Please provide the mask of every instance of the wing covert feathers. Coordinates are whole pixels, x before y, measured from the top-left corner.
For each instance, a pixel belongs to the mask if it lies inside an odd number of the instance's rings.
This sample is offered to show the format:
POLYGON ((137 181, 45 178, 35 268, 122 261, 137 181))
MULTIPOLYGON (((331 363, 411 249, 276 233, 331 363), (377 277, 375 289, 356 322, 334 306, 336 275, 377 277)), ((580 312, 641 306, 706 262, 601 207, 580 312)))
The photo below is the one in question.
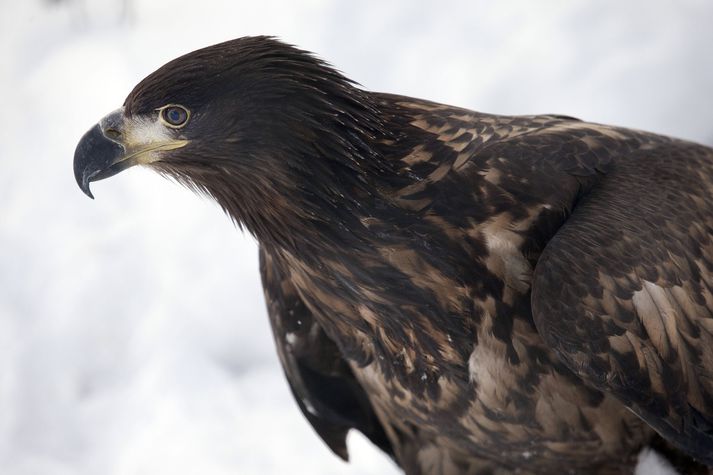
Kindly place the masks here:
POLYGON ((579 201, 571 216, 547 245, 535 268, 532 293, 533 314, 538 330, 575 373, 598 388, 612 393, 665 437, 706 463, 713 464, 713 279, 713 152, 705 147, 679 142, 634 151, 628 159, 618 161, 599 185, 579 201))

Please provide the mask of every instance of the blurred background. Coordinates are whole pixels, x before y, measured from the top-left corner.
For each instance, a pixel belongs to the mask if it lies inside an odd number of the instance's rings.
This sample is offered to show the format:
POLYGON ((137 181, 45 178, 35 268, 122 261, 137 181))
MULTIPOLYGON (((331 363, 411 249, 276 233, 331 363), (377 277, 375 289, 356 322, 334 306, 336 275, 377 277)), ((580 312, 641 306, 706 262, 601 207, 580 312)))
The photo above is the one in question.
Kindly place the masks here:
POLYGON ((591 0, 490 1, 402 1, 150 0, 0 0, 0 365, 0 474, 395 474, 394 466, 358 435, 349 436, 353 463, 345 464, 333 457, 300 415, 278 365, 263 304, 255 242, 235 229, 214 204, 137 167, 92 187, 97 200, 89 200, 77 189, 72 172, 73 150, 81 135, 106 113, 120 106, 134 84, 166 61, 197 48, 244 35, 269 34, 317 53, 368 89, 420 97, 492 113, 511 114, 557 113, 713 143, 713 3, 706 0, 650 1, 591 0))

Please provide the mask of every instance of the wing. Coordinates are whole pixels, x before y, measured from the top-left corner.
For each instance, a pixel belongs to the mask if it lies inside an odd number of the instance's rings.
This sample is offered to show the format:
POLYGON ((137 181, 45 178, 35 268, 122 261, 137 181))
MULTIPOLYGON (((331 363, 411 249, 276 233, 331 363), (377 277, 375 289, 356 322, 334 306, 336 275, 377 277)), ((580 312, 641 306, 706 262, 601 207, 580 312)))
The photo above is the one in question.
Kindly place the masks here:
POLYGON ((348 461, 348 451, 346 445, 346 436, 351 427, 361 431, 376 445, 392 456, 392 448, 363 389, 356 380, 350 368, 333 341, 329 339, 307 308, 291 283, 288 276, 265 250, 260 250, 260 267, 269 316, 279 357, 292 392, 301 410, 312 426, 333 452, 348 461))
POLYGON ((547 342, 576 374, 599 389, 612 393, 660 433, 681 449, 709 464, 713 464, 713 238, 713 150, 690 143, 671 141, 643 146, 611 164, 605 177, 577 202, 570 217, 547 244, 537 263, 532 282, 532 309, 537 328, 547 342))

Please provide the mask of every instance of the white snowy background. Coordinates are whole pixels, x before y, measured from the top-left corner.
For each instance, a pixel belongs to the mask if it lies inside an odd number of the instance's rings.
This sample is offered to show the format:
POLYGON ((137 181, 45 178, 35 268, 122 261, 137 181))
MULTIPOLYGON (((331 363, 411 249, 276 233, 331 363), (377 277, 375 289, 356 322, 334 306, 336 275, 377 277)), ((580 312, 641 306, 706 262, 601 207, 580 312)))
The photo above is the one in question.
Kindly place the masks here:
MULTIPOLYGON (((353 462, 346 465, 333 456, 312 431, 293 403, 275 356, 260 288, 255 241, 237 231, 213 204, 145 170, 134 169, 92 187, 97 199, 91 202, 77 189, 72 172, 73 149, 83 133, 106 113, 119 106, 134 84, 166 61, 193 49, 244 35, 271 34, 319 54, 368 89, 411 95, 494 113, 563 113, 595 121, 640 128, 708 143, 713 140, 713 1, 644 1, 385 1, 164 0, 44 2, 37 0, 0 0, 0 473, 16 475, 122 474, 395 474, 394 465, 358 435, 349 436, 353 462)), ((638 473, 653 473, 655 462, 650 458, 638 473)))

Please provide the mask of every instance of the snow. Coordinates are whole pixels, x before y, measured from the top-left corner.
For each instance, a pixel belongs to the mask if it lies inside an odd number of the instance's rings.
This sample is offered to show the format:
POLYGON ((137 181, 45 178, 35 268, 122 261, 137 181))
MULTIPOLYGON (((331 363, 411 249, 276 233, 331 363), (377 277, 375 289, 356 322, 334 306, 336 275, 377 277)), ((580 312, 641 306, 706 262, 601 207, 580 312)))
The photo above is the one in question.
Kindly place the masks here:
POLYGON ((669 462, 656 452, 650 449, 643 449, 639 455, 638 464, 636 470, 636 475, 667 475, 676 474, 675 469, 671 466, 669 462))
MULTIPOLYGON (((262 299, 255 241, 237 231, 213 204, 143 169, 134 169, 92 187, 97 199, 91 202, 77 189, 72 172, 73 149, 81 135, 103 115, 119 106, 134 84, 165 61, 198 47, 249 34, 271 34, 315 52, 370 89, 422 97, 494 113, 563 113, 597 121, 651 130, 709 143, 713 142, 713 65, 707 50, 713 42, 713 4, 706 1, 510 1, 367 1, 363 2, 183 0, 51 2, 0 0, 0 236, 0 473, 13 475, 118 474, 394 474, 395 467, 358 434, 350 435, 351 464, 334 458, 299 413, 278 366, 262 299)), ((638 472, 643 474, 666 467, 647 454, 638 472)))

